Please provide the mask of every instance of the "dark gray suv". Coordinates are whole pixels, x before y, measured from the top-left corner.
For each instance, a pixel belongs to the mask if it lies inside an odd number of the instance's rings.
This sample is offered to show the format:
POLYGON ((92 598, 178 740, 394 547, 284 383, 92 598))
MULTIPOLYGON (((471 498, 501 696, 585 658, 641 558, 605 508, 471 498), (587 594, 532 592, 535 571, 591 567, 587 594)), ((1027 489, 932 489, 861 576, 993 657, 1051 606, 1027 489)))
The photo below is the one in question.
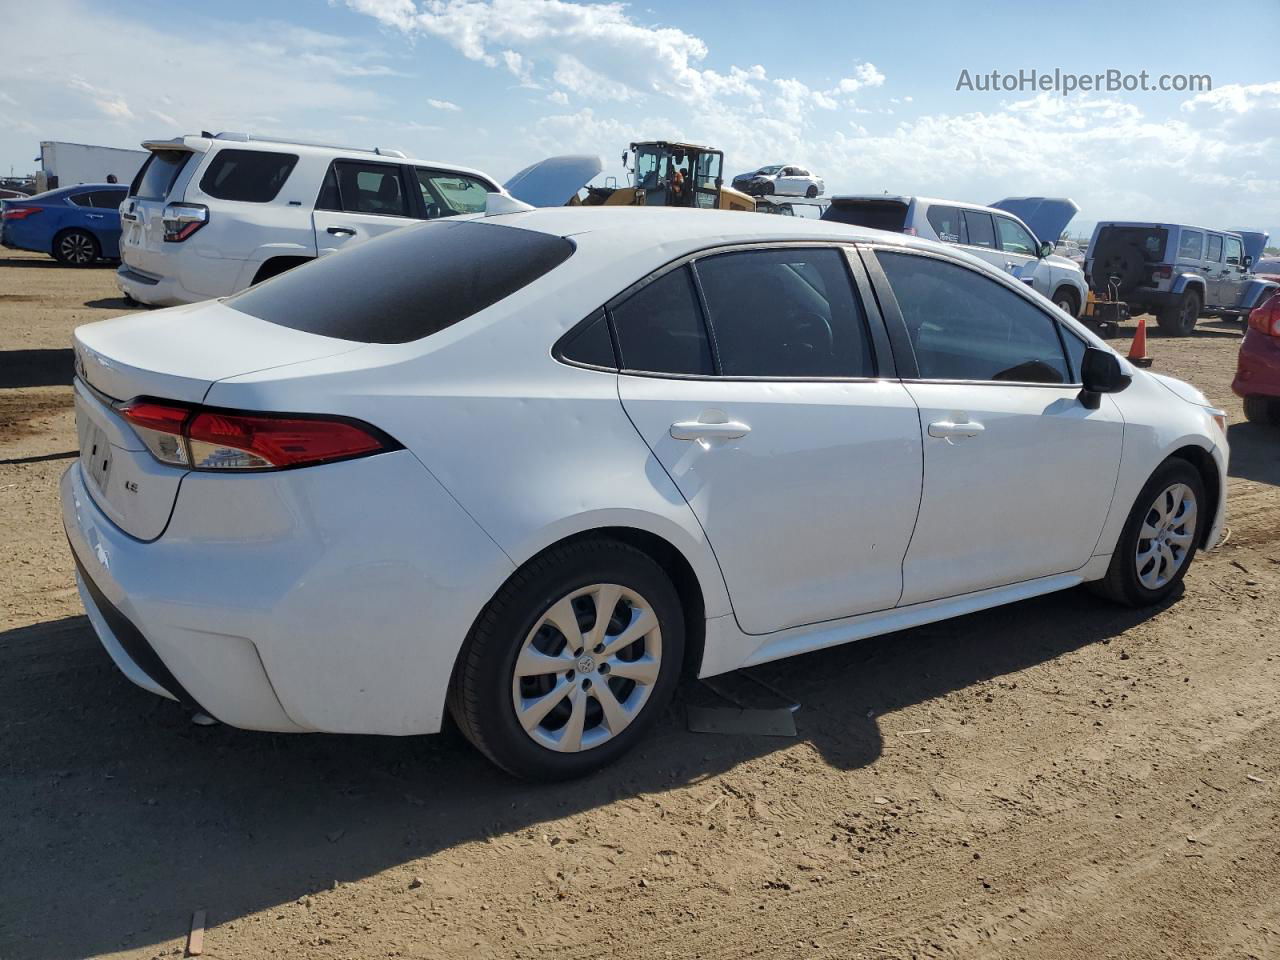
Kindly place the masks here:
POLYGON ((1240 233, 1179 224, 1104 221, 1097 224, 1086 254, 1085 273, 1093 292, 1129 303, 1131 315, 1154 312, 1163 333, 1178 336, 1190 335, 1199 317, 1244 317, 1278 288, 1277 283, 1257 277, 1251 270, 1253 258, 1246 250, 1246 242, 1240 233))

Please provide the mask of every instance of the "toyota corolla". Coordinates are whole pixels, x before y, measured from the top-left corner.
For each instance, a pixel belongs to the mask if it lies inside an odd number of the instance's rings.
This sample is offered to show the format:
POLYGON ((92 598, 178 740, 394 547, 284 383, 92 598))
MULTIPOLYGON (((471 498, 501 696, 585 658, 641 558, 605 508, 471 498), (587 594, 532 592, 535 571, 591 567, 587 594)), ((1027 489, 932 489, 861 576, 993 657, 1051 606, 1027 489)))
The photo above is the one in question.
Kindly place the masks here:
POLYGON ((1045 298, 951 245, 835 224, 707 211, 558 208, 425 223, 311 264, 223 300, 97 322, 77 329, 75 396, 81 455, 61 480, 64 520, 88 617, 117 666, 136 684, 239 728, 404 735, 437 732, 447 709, 476 747, 512 774, 547 779, 581 775, 619 756, 662 714, 682 673, 703 677, 1083 584, 1131 606, 1159 603, 1175 591, 1199 549, 1215 545, 1222 527, 1227 453, 1223 415, 1193 386, 1135 368, 1045 298))

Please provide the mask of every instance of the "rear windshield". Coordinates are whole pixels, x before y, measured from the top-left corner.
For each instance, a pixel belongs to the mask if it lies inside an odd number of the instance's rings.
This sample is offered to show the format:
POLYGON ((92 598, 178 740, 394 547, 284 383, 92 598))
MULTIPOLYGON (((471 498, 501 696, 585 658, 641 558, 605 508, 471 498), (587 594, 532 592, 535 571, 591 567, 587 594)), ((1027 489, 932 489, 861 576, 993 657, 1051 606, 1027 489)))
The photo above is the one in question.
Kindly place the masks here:
POLYGON ((241 312, 292 329, 362 343, 403 343, 421 339, 448 327, 515 293, 564 262, 575 249, 569 240, 552 235, 501 225, 447 219, 402 229, 286 273, 227 299, 226 304, 241 312))
POLYGON ((1105 254, 1099 251, 1119 249, 1135 249, 1141 253, 1145 262, 1158 263, 1164 258, 1168 237, 1168 230, 1157 227, 1128 227, 1106 226, 1099 231, 1094 246, 1094 257, 1106 259, 1105 254))
POLYGON ((250 202, 268 202, 275 199, 298 160, 298 155, 254 150, 224 149, 216 155, 201 178, 200 188, 205 194, 219 199, 250 202))
POLYGON ((175 150, 155 150, 143 164, 130 186, 130 195, 143 200, 164 200, 187 162, 193 156, 189 151, 175 150))
POLYGON ((823 220, 870 228, 895 232, 901 232, 905 225, 907 205, 900 201, 867 200, 869 201, 834 201, 822 216, 823 220))

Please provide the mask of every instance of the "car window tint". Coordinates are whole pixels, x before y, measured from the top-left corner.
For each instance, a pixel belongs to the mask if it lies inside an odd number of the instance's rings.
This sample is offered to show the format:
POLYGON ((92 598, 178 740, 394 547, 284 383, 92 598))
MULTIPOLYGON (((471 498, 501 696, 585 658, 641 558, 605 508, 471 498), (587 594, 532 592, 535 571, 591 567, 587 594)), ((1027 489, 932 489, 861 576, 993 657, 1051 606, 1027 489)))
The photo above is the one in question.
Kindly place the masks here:
POLYGON ((593 319, 561 345, 560 355, 563 359, 585 364, 616 369, 617 365, 612 342, 604 310, 596 311, 593 319))
POLYGON ((322 210, 338 211, 342 210, 335 168, 331 164, 322 183, 320 192, 315 203, 315 209, 322 210))
POLYGON ((459 214, 481 213, 485 210, 488 192, 498 190, 495 186, 477 178, 462 174, 434 171, 418 168, 416 172, 428 219, 459 214))
POLYGON ((113 190, 97 191, 93 193, 93 206, 98 208, 116 211, 126 198, 127 191, 122 188, 113 190))
POLYGON ((1185 230, 1180 233, 1177 255, 1178 259, 1187 259, 1200 260, 1203 249, 1203 234, 1198 231, 1185 230))
POLYGON ((140 199, 151 200, 164 200, 184 167, 194 154, 184 150, 154 150, 142 165, 131 184, 129 194, 140 199))
POLYGON ((991 248, 995 247, 995 235, 991 215, 985 212, 971 211, 965 210, 963 216, 967 233, 966 242, 971 245, 991 248))
POLYGON ((569 258, 575 249, 571 240, 549 234, 489 223, 450 219, 410 226, 294 269, 225 300, 226 305, 260 319, 296 330, 363 343, 404 343, 424 338, 476 314, 539 279, 569 258))
POLYGON ((920 376, 925 379, 1065 383, 1070 380, 1065 357, 1053 320, 1027 300, 996 280, 969 268, 928 257, 878 251, 877 256, 892 286, 914 349, 920 376))
POLYGON ((223 149, 214 156, 200 179, 200 191, 214 198, 235 201, 264 203, 275 199, 297 162, 298 155, 257 150, 223 149))
POLYGON ((1225 247, 1226 263, 1230 265, 1240 265, 1242 254, 1242 245, 1240 240, 1236 238, 1227 238, 1225 247))
POLYGON ((960 212, 957 208, 937 205, 929 206, 926 216, 938 239, 944 242, 959 243, 961 239, 960 212))
POLYGON ((852 287, 843 251, 830 248, 791 248, 727 253, 699 259, 694 266, 704 294, 722 375, 772 377, 874 377, 874 361, 864 314, 852 287))
POLYGON ((1204 259, 1214 262, 1220 262, 1222 258, 1223 240, 1223 236, 1210 234, 1208 238, 1208 248, 1204 259))
POLYGON ((1005 252, 1022 255, 1033 256, 1037 253, 1037 243, 1030 233, 1018 223, 1006 217, 995 217, 1001 248, 1005 252))
POLYGON ((1070 364, 1071 382, 1076 383, 1081 383, 1081 371, 1085 352, 1088 346, 1083 340, 1064 326, 1060 325, 1059 328, 1070 364))
POLYGON ((334 161, 333 168, 335 173, 340 204, 343 211, 393 216, 409 216, 408 198, 404 191, 399 167, 386 164, 364 163, 356 161, 334 161))
POLYGON ((72 204, 82 207, 90 207, 94 206, 93 201, 93 194, 87 191, 82 193, 69 195, 68 198, 72 204))
POLYGON ((710 375, 713 371, 711 351, 689 268, 680 267, 647 284, 610 310, 623 368, 643 372, 701 375, 710 375))

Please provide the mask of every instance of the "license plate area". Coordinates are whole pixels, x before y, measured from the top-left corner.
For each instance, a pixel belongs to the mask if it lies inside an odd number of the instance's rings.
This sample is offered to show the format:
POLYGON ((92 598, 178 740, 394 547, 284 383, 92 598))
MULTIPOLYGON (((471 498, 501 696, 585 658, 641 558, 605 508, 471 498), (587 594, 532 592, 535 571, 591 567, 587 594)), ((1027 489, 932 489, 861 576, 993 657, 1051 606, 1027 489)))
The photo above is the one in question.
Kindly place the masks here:
POLYGON ((113 459, 111 447, 104 431, 95 424, 90 423, 86 431, 81 451, 81 460, 83 465, 97 488, 103 492, 107 489, 113 459))

